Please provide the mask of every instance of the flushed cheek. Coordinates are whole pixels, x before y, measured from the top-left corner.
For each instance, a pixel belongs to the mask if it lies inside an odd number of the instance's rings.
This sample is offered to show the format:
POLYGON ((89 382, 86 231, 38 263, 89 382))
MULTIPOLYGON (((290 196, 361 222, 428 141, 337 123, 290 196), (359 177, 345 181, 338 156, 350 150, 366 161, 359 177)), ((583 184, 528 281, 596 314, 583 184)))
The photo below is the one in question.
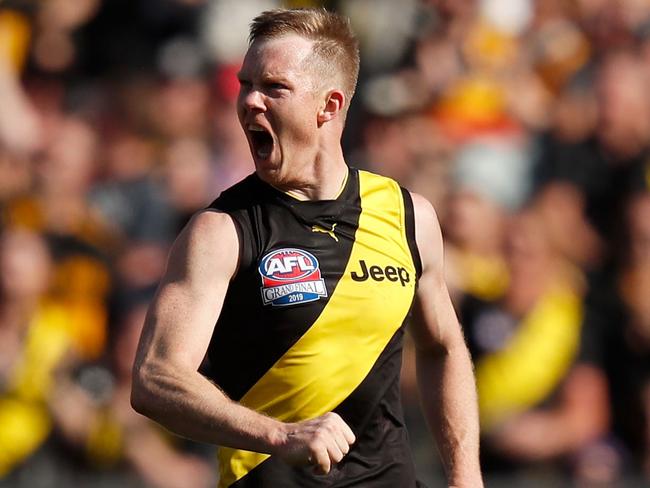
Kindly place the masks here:
POLYGON ((290 137, 293 142, 299 144, 308 143, 312 143, 315 135, 313 126, 315 125, 315 121, 305 114, 300 112, 298 108, 294 113, 292 117, 288 119, 290 123, 283 127, 283 132, 290 137))

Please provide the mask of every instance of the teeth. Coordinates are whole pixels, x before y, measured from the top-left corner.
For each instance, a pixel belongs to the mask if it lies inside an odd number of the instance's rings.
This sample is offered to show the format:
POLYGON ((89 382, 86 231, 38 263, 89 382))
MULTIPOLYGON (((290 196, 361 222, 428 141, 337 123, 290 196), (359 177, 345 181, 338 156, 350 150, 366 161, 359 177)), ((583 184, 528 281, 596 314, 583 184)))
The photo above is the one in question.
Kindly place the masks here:
POLYGON ((265 129, 262 127, 256 124, 249 124, 247 127, 248 130, 252 131, 265 132, 265 129))

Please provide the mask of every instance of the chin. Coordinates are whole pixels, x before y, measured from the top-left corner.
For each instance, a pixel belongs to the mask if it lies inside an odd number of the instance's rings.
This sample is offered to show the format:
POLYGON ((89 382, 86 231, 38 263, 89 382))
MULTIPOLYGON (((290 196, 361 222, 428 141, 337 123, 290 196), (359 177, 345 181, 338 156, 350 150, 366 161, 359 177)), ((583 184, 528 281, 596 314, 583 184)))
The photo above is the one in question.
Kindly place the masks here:
POLYGON ((279 171, 282 166, 282 158, 279 151, 274 150, 267 158, 261 158, 251 149, 251 155, 253 159, 255 166, 258 171, 279 171))
POLYGON ((275 183, 281 181, 281 173, 280 175, 281 166, 280 162, 277 162, 270 158, 263 160, 257 157, 253 157, 257 174, 265 181, 271 183, 275 183))

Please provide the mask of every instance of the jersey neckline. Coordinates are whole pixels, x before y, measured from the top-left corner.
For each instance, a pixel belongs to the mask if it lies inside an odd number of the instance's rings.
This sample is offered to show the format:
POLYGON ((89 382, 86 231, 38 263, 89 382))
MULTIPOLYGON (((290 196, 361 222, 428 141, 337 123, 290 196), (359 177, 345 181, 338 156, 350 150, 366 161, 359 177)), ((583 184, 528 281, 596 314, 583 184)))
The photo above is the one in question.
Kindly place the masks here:
POLYGON ((256 172, 252 174, 261 187, 265 188, 269 195, 293 206, 309 207, 318 206, 324 206, 341 202, 347 201, 354 196, 354 191, 355 185, 353 180, 356 180, 357 169, 348 166, 345 181, 336 198, 331 199, 313 200, 300 200, 262 180, 256 172))

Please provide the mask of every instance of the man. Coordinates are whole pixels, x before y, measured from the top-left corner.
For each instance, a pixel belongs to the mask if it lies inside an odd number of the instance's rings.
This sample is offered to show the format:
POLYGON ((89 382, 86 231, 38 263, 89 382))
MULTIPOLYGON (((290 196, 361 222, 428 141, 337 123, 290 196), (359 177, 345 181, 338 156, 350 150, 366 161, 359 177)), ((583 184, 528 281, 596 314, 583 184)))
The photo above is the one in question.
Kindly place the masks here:
POLYGON ((239 119, 248 139, 256 172, 221 195, 208 210, 195 216, 173 246, 166 274, 150 310, 134 366, 133 407, 181 435, 226 447, 220 449, 220 486, 249 487, 371 486, 396 488, 417 486, 399 401, 402 325, 415 298, 413 333, 417 343, 418 376, 429 421, 437 439, 451 486, 482 486, 478 463, 478 425, 471 363, 442 278, 442 241, 434 211, 426 201, 401 189, 393 180, 346 167, 340 144, 345 115, 356 84, 359 48, 346 20, 321 10, 275 10, 258 16, 251 25, 250 45, 240 72, 239 119), (210 379, 197 372, 207 352, 211 365, 210 379))

